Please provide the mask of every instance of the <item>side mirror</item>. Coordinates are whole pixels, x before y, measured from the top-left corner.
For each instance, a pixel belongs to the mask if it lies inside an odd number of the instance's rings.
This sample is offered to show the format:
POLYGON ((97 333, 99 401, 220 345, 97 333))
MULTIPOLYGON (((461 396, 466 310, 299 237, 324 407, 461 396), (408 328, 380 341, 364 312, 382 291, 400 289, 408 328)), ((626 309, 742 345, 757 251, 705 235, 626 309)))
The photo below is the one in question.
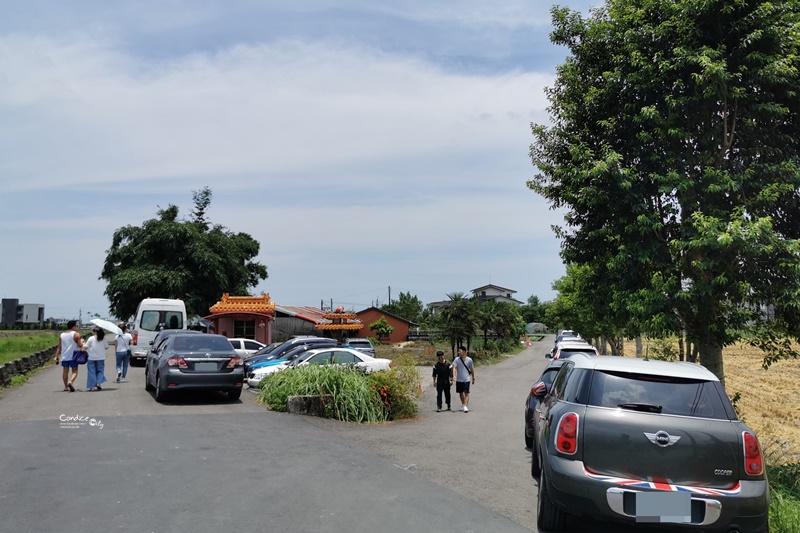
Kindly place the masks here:
POLYGON ((549 352, 545 354, 545 357, 549 359, 551 359, 553 356, 551 352, 549 352))
POLYGON ((543 382, 540 381, 533 386, 531 390, 531 395, 537 398, 543 398, 547 393, 547 385, 543 382))

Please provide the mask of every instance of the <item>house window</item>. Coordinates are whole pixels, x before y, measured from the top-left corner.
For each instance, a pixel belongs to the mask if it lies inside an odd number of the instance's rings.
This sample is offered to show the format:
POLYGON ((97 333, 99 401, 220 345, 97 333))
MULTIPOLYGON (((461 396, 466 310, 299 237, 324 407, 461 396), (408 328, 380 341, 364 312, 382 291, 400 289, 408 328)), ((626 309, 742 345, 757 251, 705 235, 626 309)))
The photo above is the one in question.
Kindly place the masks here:
POLYGON ((234 338, 255 339, 255 320, 245 321, 238 321, 234 321, 234 338))
POLYGON ((486 291, 482 291, 481 294, 482 297, 485 297, 486 295, 486 291))

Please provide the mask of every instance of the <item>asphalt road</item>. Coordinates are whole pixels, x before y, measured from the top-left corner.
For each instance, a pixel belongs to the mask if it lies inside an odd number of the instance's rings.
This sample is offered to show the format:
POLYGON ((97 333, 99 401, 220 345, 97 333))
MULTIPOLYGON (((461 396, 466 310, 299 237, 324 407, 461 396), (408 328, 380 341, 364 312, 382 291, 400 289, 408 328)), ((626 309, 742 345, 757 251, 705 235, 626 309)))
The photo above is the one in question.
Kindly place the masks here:
MULTIPOLYGON (((235 403, 216 393, 186 394, 159 405, 144 388, 143 368, 131 368, 127 383, 108 382, 102 392, 85 392, 85 368, 81 368, 77 393, 62 392, 60 368, 52 367, 37 374, 26 385, 5 392, 0 400, 0 521, 3 531, 24 532, 71 531, 200 532, 225 530, 307 532, 512 532, 535 531, 536 484, 530 475, 530 454, 523 441, 523 399, 547 362, 543 355, 551 346, 551 337, 496 365, 477 368, 468 414, 456 410, 461 407, 453 386, 453 412, 436 413, 429 368, 423 369, 425 386, 418 419, 379 425, 360 425, 272 412, 255 402, 255 394, 246 391, 235 403)), ((634 528, 570 521, 570 531, 627 532, 634 528)), ((108 354, 106 366, 113 375, 113 354, 108 354)))

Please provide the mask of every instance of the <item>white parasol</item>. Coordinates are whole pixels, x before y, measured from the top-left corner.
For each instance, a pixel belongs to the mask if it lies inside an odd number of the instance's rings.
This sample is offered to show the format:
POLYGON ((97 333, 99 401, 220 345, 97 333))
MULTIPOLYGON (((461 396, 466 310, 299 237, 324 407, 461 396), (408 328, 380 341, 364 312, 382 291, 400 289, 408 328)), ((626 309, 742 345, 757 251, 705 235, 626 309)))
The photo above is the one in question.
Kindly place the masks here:
POLYGON ((117 325, 110 321, 96 318, 97 319, 91 319, 91 323, 105 330, 118 335, 122 335, 122 331, 117 325))

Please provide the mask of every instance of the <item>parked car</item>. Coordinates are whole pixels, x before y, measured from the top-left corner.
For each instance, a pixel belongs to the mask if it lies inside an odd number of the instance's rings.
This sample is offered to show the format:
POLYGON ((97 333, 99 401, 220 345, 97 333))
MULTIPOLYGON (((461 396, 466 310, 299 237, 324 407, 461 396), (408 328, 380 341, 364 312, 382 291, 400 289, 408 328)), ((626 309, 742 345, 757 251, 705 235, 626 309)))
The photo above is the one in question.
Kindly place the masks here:
POLYGON ((524 438, 526 447, 531 448, 533 444, 533 435, 534 431, 533 418, 533 414, 537 405, 541 399, 543 390, 545 393, 551 386, 556 374, 565 360, 553 360, 546 366, 538 380, 533 384, 527 397, 525 403, 524 417, 525 421, 524 432, 524 438))
POLYGON ((755 433, 738 418, 719 380, 702 366, 685 362, 670 362, 621 357, 576 355, 564 361, 552 384, 542 395, 533 415, 535 429, 532 450, 532 475, 539 478, 538 528, 549 531, 562 531, 568 514, 587 514, 599 519, 630 523, 655 521, 693 530, 728 532, 737 531, 768 533, 769 494, 761 449, 755 433))
POLYGON ((239 355, 243 357, 255 354, 256 352, 265 347, 265 344, 252 339, 236 338, 228 338, 229 341, 239 355))
POLYGON ((245 374, 248 375, 252 364, 260 361, 277 359, 286 352, 301 345, 328 345, 335 341, 329 338, 306 336, 299 336, 287 340, 265 354, 261 355, 255 354, 252 356, 245 358, 245 374))
POLYGON ((311 353, 319 348, 310 348, 297 355, 292 361, 283 360, 277 361, 275 365, 264 366, 257 369, 248 374, 247 383, 250 388, 258 388, 262 380, 268 375, 288 369, 296 367, 306 359, 315 354, 311 353))
POLYGON ((376 354, 375 349, 371 342, 368 338, 349 338, 342 341, 341 346, 358 350, 363 352, 375 358, 376 354))
POLYGON ((568 339, 557 344, 554 350, 553 357, 554 360, 569 358, 577 354, 599 355, 599 354, 596 348, 584 341, 568 339))
POLYGON ((149 353, 153 351, 167 338, 175 334, 204 334, 200 331, 196 330, 182 330, 166 329, 158 332, 153 340, 149 344, 149 349, 145 356, 145 360, 149 353))
POLYGON ((300 361, 296 360, 294 366, 304 366, 318 364, 330 364, 334 365, 339 364, 344 365, 351 364, 363 370, 367 373, 383 370, 389 370, 392 364, 392 360, 381 358, 375 358, 357 350, 349 348, 337 347, 329 348, 316 349, 306 352, 310 355, 300 361))
POLYGON ((154 350, 148 353, 145 368, 145 389, 154 392, 156 401, 161 402, 173 391, 196 389, 208 389, 225 391, 231 401, 240 398, 244 378, 243 361, 225 336, 214 334, 189 334, 184 332, 170 335, 154 350))
POLYGON ((294 360, 301 354, 311 349, 327 347, 334 347, 338 345, 333 339, 329 339, 329 343, 323 343, 301 344, 285 352, 277 358, 268 358, 260 361, 256 361, 246 366, 249 374, 261 368, 283 363, 288 363, 294 360))
POLYGON ((556 337, 554 341, 554 345, 549 355, 553 356, 559 343, 566 341, 581 341, 585 342, 579 335, 575 333, 571 330, 562 330, 556 337))

